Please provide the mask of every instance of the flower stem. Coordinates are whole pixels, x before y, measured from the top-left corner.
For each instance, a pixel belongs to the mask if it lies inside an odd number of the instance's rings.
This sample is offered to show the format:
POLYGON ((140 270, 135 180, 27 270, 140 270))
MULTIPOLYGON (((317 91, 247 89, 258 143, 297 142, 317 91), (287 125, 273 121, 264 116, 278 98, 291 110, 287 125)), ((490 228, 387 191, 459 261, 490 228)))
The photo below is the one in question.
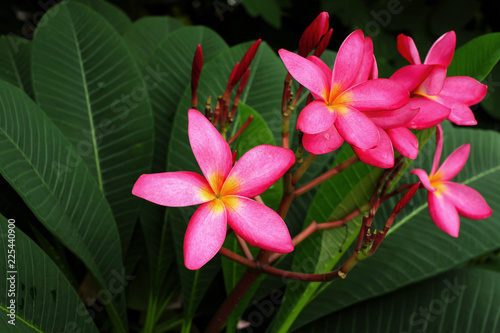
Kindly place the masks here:
POLYGON ((315 159, 316 159, 317 155, 311 154, 309 154, 305 161, 302 163, 292 178, 292 186, 295 186, 299 181, 305 172, 310 166, 315 159))
POLYGON ((308 183, 299 188, 294 191, 295 196, 298 197, 303 194, 326 181, 327 180, 340 173, 349 167, 355 164, 361 160, 355 155, 341 163, 335 166, 335 167, 314 179, 308 183))
POLYGON ((229 145, 233 143, 250 124, 253 120, 255 118, 251 115, 250 115, 245 122, 237 131, 228 141, 228 143, 229 145))

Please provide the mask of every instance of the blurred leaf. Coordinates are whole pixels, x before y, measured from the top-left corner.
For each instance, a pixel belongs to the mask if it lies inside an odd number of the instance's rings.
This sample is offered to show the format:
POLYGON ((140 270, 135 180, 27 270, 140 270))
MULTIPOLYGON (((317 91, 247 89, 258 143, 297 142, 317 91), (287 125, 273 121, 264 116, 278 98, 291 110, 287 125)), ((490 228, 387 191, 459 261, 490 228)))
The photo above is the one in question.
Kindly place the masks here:
MULTIPOLYGON (((436 275, 442 272, 458 266, 478 256, 499 248, 500 230, 499 226, 500 194, 497 189, 500 185, 500 134, 488 131, 465 129, 457 129, 447 126, 444 130, 445 143, 442 160, 460 145, 467 142, 471 142, 471 154, 464 168, 454 181, 473 187, 481 193, 493 209, 493 215, 486 220, 472 221, 462 217, 460 237, 456 239, 446 234, 436 227, 429 216, 425 191, 420 191, 398 217, 396 225, 392 227, 375 255, 359 263, 349 274, 345 280, 332 282, 323 292, 306 307, 296 323, 296 328, 315 319, 366 299, 388 293, 407 285, 436 275), (372 283, 367 283, 367 277, 371 278, 372 283)), ((435 149, 435 144, 433 140, 419 155, 412 167, 430 170, 435 149)), ((398 199, 394 199, 381 206, 375 219, 381 229, 398 199)), ((416 176, 404 175, 403 184, 417 181, 416 176)))
POLYGON ((253 17, 260 16, 268 23, 277 29, 281 28, 281 19, 283 15, 282 10, 280 6, 280 1, 276 0, 269 0, 265 1, 257 0, 242 0, 241 3, 245 8, 249 15, 253 17))
POLYGON ((486 84, 488 87, 488 91, 485 97, 481 102, 481 106, 486 110, 488 114, 495 118, 495 119, 500 120, 500 95, 499 91, 500 87, 500 81, 496 81, 500 79, 500 66, 496 65, 493 69, 487 76, 482 83, 486 84))
POLYGON ((86 163, 109 202, 113 211, 120 233, 123 251, 127 250, 139 211, 141 200, 131 195, 132 186, 141 174, 150 172, 151 168, 153 147, 153 119, 146 89, 136 64, 121 38, 99 15, 79 3, 69 2, 53 7, 43 18, 48 18, 36 31, 33 43, 32 63, 33 83, 37 102, 71 142, 86 163))
POLYGON ((93 321, 76 292, 60 270, 40 248, 13 223, 8 223, 7 219, 0 214, 0 264, 5 273, 5 281, 0 284, 0 309, 5 312, 0 317, 0 331, 5 332, 63 332, 68 330, 97 333, 98 331, 93 321), (12 308, 16 317, 10 317, 12 308), (11 284, 16 285, 12 290, 11 284), (17 273, 9 273, 13 270, 17 273))
POLYGON ((24 90, 29 96, 33 98, 33 92, 30 69, 30 61, 32 44, 29 40, 17 37, 14 35, 10 36, 0 36, 0 78, 24 90))
MULTIPOLYGON (((97 281, 99 290, 110 292, 108 283, 123 275, 122 253, 118 233, 111 209, 83 161, 71 144, 36 104, 18 88, 7 83, 0 81, 0 173, 13 187, 44 226, 84 263, 97 281), (59 167, 71 161, 71 167, 61 174, 59 167)), ((123 290, 114 286, 112 300, 105 306, 116 331, 125 332, 127 323, 123 290)))
POLYGON ((126 31, 124 32, 123 37, 128 47, 135 59, 140 69, 143 70, 149 58, 159 43, 171 32, 184 26, 182 22, 174 18, 166 16, 151 16, 141 18, 128 27, 126 31))
POLYGON ((121 35, 132 25, 132 22, 125 12, 116 6, 106 1, 102 0, 70 0, 72 1, 76 1, 84 4, 91 8, 98 13, 107 20, 110 25, 121 35))
POLYGON ((470 41, 466 44, 455 51, 452 62, 448 68, 448 72, 447 76, 469 76, 474 78, 479 81, 483 81, 500 59, 500 32, 496 33, 492 33, 480 36, 470 41))
POLYGON ((440 2, 432 12, 430 23, 430 27, 435 35, 440 36, 448 31, 453 30, 461 35, 461 30, 465 28, 467 24, 471 23, 480 12, 481 6, 481 2, 476 0, 448 0, 440 2), (453 23, 448 20, 442 18, 447 17, 453 18, 453 23))
POLYGON ((496 301, 500 291, 500 273, 481 269, 462 268, 450 271, 418 284, 410 286, 392 293, 345 309, 306 326, 295 332, 311 333, 322 332, 400 332, 404 333, 415 332, 437 333, 444 332, 497 332, 499 328, 500 314, 500 304, 496 301))

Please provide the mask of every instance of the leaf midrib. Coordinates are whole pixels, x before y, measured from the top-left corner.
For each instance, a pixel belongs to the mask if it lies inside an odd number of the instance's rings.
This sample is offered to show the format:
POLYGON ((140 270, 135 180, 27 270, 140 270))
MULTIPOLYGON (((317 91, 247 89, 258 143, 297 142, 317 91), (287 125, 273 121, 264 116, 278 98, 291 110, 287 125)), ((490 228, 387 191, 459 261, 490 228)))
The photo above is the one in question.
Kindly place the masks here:
MULTIPOLYGON (((81 55, 81 50, 75 27, 72 20, 71 31, 74 37, 75 45, 77 52, 78 59, 84 92, 87 109, 88 116, 93 148, 95 164, 96 164, 96 171, 98 184, 101 192, 104 192, 102 176, 100 168, 100 161, 98 153, 96 137, 94 124, 93 120, 92 109, 90 99, 90 95, 88 89, 83 62, 81 55)), ((68 10, 69 16, 71 16, 71 14, 68 10)))

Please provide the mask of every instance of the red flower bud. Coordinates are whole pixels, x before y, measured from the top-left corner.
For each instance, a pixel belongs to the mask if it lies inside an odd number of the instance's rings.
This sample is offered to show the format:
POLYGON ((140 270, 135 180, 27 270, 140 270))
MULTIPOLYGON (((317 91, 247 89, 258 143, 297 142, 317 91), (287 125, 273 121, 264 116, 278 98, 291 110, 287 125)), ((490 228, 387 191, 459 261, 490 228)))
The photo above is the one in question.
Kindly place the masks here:
POLYGON ((202 68, 203 64, 203 55, 201 45, 198 45, 193 59, 191 78, 192 105, 194 109, 197 105, 197 89, 202 68))
POLYGON ((327 12, 321 12, 318 16, 306 29, 302 35, 299 44, 299 49, 298 54, 305 57, 316 47, 325 33, 327 33, 329 26, 329 16, 327 12))
POLYGON ((327 47, 330 41, 333 31, 333 29, 330 29, 322 38, 318 45, 317 46, 313 55, 320 57, 323 53, 324 51, 327 47))

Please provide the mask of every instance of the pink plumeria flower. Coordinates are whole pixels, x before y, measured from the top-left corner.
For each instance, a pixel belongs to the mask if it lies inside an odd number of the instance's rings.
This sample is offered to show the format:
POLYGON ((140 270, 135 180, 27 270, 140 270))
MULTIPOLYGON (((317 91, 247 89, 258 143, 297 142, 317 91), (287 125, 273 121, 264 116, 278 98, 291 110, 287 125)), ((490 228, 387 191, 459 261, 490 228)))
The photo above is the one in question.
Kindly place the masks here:
POLYGON ((398 36, 397 46, 400 54, 412 64, 403 68, 395 73, 391 78, 406 86, 411 93, 411 97, 407 107, 420 107, 420 112, 410 124, 411 128, 418 129, 429 128, 440 122, 438 118, 443 117, 458 125, 473 125, 477 124, 470 106, 479 103, 485 96, 487 92, 487 86, 470 77, 460 76, 446 78, 447 69, 452 60, 456 43, 456 36, 454 32, 450 31, 441 36, 432 46, 422 64, 414 41, 409 37, 402 34, 398 36), (421 73, 414 74, 408 73, 414 70, 425 72, 424 66, 432 66, 431 72, 426 76, 421 73))
POLYGON ((257 146, 246 153, 234 164, 229 146, 212 124, 197 110, 191 109, 188 113, 188 132, 191 148, 204 176, 191 172, 170 172, 142 175, 137 181, 132 191, 133 194, 157 204, 172 207, 181 207, 201 204, 195 212, 190 221, 184 238, 184 259, 186 267, 190 269, 198 269, 214 257, 222 246, 225 238, 227 225, 251 245, 279 253, 287 253, 293 251, 293 244, 286 225, 281 217, 270 208, 249 198, 259 195, 277 181, 295 163, 295 156, 291 150, 268 145, 257 146))
POLYGON ((454 237, 458 237, 460 224, 459 215, 463 216, 470 219, 483 219, 488 217, 492 214, 492 210, 481 195, 476 191, 468 186, 450 181, 453 178, 462 170, 468 158, 470 151, 470 144, 463 145, 458 148, 444 161, 442 165, 438 168, 443 145, 443 136, 441 127, 438 124, 436 134, 436 151, 430 175, 421 169, 415 169, 410 172, 419 177, 422 184, 428 191, 428 207, 431 217, 436 225, 445 232, 454 237))
POLYGON ((304 146, 310 153, 321 154, 335 150, 345 141, 354 146, 365 149, 373 148, 379 144, 380 139, 377 127, 363 112, 375 110, 391 110, 399 108, 407 103, 409 96, 408 91, 395 82, 387 79, 368 80, 373 60, 373 46, 370 38, 364 38, 362 31, 358 30, 347 37, 337 53, 333 71, 328 68, 325 63, 315 56, 305 58, 283 49, 279 51, 280 56, 289 72, 300 84, 309 89, 315 100, 307 105, 301 112, 298 118, 297 127, 305 134, 303 140, 304 146))
MULTIPOLYGON (((380 138, 379 146, 369 149, 364 149, 353 146, 353 150, 360 160, 366 164, 381 168, 390 168, 394 166, 394 149, 404 156, 413 159, 417 158, 418 150, 418 141, 415 136, 406 126, 418 113, 420 109, 405 107, 396 110, 388 111, 383 110, 379 111, 371 111, 363 113, 378 127, 380 138)), ((371 79, 378 79, 378 72, 376 60, 374 59, 370 76, 371 79)))

